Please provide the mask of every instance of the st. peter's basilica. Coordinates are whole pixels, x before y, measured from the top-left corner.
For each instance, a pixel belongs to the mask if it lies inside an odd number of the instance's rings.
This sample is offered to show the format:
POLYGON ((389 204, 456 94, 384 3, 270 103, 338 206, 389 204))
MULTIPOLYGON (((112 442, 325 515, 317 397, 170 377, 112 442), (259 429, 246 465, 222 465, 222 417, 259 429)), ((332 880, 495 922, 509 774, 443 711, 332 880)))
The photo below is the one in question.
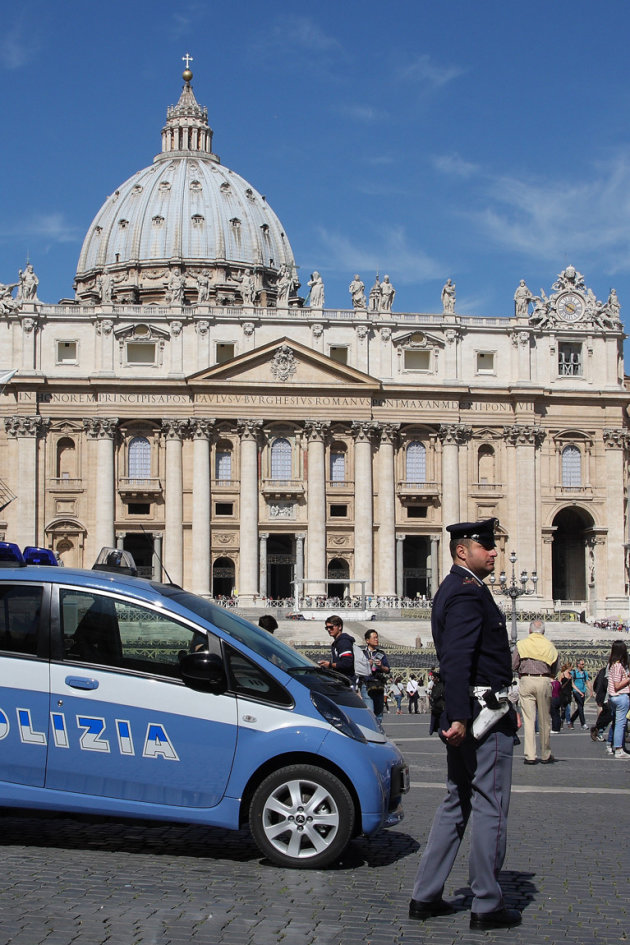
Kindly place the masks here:
POLYGON ((117 545, 131 551, 143 574, 177 582, 202 595, 237 595, 243 601, 291 595, 296 580, 307 594, 430 597, 450 563, 445 524, 494 516, 500 520, 499 569, 509 570, 509 552, 518 551, 518 567, 537 572, 536 607, 567 601, 595 616, 625 612, 628 603, 627 518, 628 397, 622 357, 623 331, 615 291, 601 302, 574 265, 560 272, 550 259, 548 290, 535 295, 516 272, 512 318, 458 315, 455 284, 448 278, 434 313, 398 313, 392 279, 349 273, 349 309, 325 308, 325 274, 314 272, 301 287, 288 235, 263 195, 218 160, 206 109, 196 102, 188 69, 178 104, 168 108, 160 153, 107 198, 85 235, 74 282, 75 296, 56 305, 40 301, 36 260, 0 287, 0 371, 6 372, 0 396, 0 479, 8 502, 0 512, 0 535, 23 544, 49 545, 66 565, 90 567, 102 545, 117 545))

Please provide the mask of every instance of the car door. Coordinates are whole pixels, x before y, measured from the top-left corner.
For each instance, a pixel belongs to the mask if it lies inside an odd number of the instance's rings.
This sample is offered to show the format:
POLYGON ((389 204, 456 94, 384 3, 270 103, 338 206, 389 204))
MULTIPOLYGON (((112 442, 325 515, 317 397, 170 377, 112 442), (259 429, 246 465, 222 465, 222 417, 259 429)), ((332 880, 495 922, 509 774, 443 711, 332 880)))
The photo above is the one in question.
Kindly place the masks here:
POLYGON ((122 810, 126 801, 137 801, 164 806, 211 808, 223 798, 233 761, 237 738, 237 708, 235 696, 196 692, 182 684, 178 668, 182 655, 202 647, 220 652, 219 640, 169 614, 164 607, 152 607, 119 596, 81 588, 60 586, 53 598, 59 633, 63 641, 63 659, 51 660, 50 748, 46 776, 46 788, 120 799, 122 810))
POLYGON ((49 690, 48 633, 49 589, 47 585, 19 581, 9 578, 0 582, 0 781, 39 787, 44 785, 47 748, 47 733, 49 690))

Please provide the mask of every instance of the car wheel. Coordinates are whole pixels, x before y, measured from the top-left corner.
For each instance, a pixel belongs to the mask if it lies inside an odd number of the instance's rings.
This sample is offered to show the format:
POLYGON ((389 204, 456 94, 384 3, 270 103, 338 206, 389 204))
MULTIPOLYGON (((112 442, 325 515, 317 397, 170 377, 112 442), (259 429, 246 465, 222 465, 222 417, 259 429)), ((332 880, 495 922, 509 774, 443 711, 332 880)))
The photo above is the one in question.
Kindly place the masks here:
POLYGON ((259 786, 253 796, 250 808, 250 825, 255 841, 265 857, 282 866, 302 868, 316 868, 325 866, 336 860, 346 847, 353 833, 355 816, 354 804, 347 788, 337 777, 325 770, 312 765, 292 765, 270 774, 259 786))

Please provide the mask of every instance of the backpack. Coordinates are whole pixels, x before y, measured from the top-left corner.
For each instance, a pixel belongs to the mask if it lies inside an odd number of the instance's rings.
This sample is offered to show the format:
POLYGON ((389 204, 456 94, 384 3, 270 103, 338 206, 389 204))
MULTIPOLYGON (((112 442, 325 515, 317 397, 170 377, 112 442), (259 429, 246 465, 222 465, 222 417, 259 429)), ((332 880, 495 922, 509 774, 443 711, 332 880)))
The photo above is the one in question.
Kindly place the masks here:
POLYGON ((594 693, 597 705, 603 705, 605 701, 607 691, 608 683, 606 672, 607 667, 605 666, 600 669, 595 678, 593 684, 593 693, 594 693))
POLYGON ((371 666, 364 650, 360 647, 358 643, 353 642, 354 672, 356 676, 363 677, 371 677, 371 666))

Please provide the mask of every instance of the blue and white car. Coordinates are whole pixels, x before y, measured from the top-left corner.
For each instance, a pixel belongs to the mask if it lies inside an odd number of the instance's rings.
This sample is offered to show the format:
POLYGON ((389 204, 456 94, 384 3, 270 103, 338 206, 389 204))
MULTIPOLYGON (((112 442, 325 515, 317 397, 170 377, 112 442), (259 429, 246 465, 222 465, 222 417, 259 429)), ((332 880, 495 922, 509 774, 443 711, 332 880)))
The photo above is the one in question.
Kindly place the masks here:
POLYGON ((322 867, 337 859, 354 835, 370 835, 401 820, 400 797, 408 787, 408 769, 398 749, 385 736, 369 710, 341 677, 321 668, 274 637, 234 614, 182 589, 104 570, 76 570, 51 566, 13 566, 9 555, 0 565, 0 806, 180 821, 237 829, 247 822, 262 854, 280 865, 307 868, 322 867))

